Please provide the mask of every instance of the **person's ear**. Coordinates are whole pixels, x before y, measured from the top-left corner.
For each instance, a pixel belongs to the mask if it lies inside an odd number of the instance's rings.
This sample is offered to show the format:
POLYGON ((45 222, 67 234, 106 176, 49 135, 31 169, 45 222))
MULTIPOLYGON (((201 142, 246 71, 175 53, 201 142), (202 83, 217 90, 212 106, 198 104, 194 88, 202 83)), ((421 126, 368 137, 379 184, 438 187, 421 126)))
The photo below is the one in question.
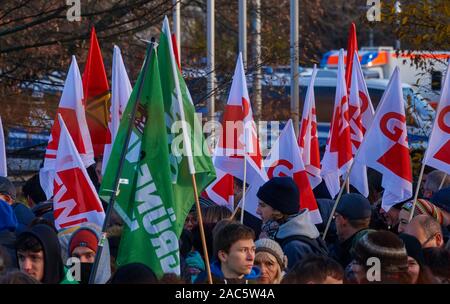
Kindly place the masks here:
POLYGON ((437 233, 435 239, 437 247, 442 247, 443 243, 443 238, 441 233, 437 233))
POLYGON ((223 250, 219 250, 218 253, 218 257, 221 263, 222 262, 226 262, 228 254, 223 250))

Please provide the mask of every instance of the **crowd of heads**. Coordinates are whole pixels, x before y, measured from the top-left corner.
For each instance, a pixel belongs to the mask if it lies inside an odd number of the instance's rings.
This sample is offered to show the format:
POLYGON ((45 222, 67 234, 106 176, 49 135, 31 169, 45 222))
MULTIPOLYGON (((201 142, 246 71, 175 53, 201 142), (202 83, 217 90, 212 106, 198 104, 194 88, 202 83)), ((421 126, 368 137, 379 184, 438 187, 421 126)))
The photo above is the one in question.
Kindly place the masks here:
MULTIPOLYGON (((148 265, 140 263, 117 265, 123 224, 118 215, 114 214, 101 255, 96 258, 102 229, 94 224, 86 223, 58 231, 54 226, 53 205, 40 188, 38 174, 27 181, 22 189, 22 203, 18 198, 15 186, 6 178, 0 176, 0 284, 86 284, 90 282, 100 284, 190 284, 211 282, 222 284, 367 284, 374 283, 397 284, 437 284, 450 283, 450 181, 442 172, 434 171, 428 174, 422 186, 420 198, 414 203, 412 199, 398 203, 388 210, 381 208, 382 189, 378 184, 380 179, 372 173, 369 198, 357 193, 344 193, 334 211, 335 202, 319 187, 314 190, 322 222, 314 224, 310 210, 301 208, 299 189, 291 177, 276 177, 265 183, 257 192, 259 202, 256 210, 257 218, 245 212, 244 223, 239 222, 240 212, 234 213, 230 206, 219 206, 202 196, 199 211, 194 205, 186 218, 183 230, 179 238, 180 274, 157 275, 148 265), (95 260, 99 263, 96 276, 91 278, 95 260), (80 268, 74 273, 70 267, 75 259, 80 268), (199 225, 201 215, 203 225, 199 225)), ((243 194, 238 190, 235 199, 236 204, 243 194)))

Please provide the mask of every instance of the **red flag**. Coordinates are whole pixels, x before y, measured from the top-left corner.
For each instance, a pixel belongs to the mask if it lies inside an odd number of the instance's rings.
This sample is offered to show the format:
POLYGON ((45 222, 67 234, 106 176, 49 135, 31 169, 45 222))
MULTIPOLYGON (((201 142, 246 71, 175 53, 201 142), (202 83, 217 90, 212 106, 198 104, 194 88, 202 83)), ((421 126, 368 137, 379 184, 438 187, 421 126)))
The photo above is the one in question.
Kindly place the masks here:
POLYGON ((433 128, 428 145, 428 148, 424 159, 424 163, 429 166, 433 167, 450 175, 450 62, 449 62, 443 87, 442 87, 440 100, 433 128))
POLYGON ((383 175, 382 180, 382 186, 384 190, 382 201, 382 208, 387 212, 394 204, 404 201, 412 197, 412 179, 411 162, 408 143, 405 110, 405 104, 402 91, 398 68, 397 66, 392 75, 387 88, 382 97, 372 124, 365 137, 359 149, 358 155, 355 161, 368 166, 379 172, 383 175))
POLYGON ((333 197, 339 192, 340 186, 339 177, 345 174, 353 159, 350 133, 349 116, 349 109, 347 91, 344 72, 344 58, 343 51, 341 48, 339 56, 338 73, 335 100, 333 117, 332 119, 330 133, 327 144, 325 153, 322 162, 321 174, 325 182, 331 196, 333 197))
POLYGON ((302 117, 301 129, 299 133, 298 142, 302 159, 306 169, 311 186, 314 188, 319 185, 322 179, 320 175, 320 155, 318 138, 317 125, 314 90, 314 83, 317 72, 316 66, 314 64, 314 68, 306 94, 302 117))
POLYGON ((108 125, 110 118, 110 95, 109 86, 100 49, 94 27, 92 27, 91 34, 90 47, 82 79, 83 79, 84 98, 83 103, 85 106, 86 116, 95 156, 99 156, 103 155, 104 149, 104 144, 111 144, 111 134, 108 125))
POLYGON ((298 187, 300 194, 300 208, 305 208, 309 210, 311 219, 314 224, 318 224, 322 222, 321 216, 311 187, 308 178, 302 159, 300 156, 300 150, 297 143, 291 119, 289 120, 282 132, 264 161, 264 166, 267 171, 268 178, 287 176, 292 177, 298 187))
MULTIPOLYGON (((85 167, 94 164, 94 155, 84 109, 82 105, 83 93, 81 78, 77 63, 75 56, 73 56, 72 61, 67 76, 57 112, 57 116, 60 113, 66 123, 67 127, 85 167)), ((53 183, 55 171, 55 162, 60 136, 61 129, 56 115, 51 131, 50 137, 46 151, 43 168, 41 168, 39 173, 41 186, 49 200, 53 195, 53 183)))
POLYGON ((61 130, 55 165, 54 195, 53 202, 54 209, 55 227, 59 230, 87 222, 94 223, 101 227, 105 218, 105 214, 100 200, 84 166, 80 156, 63 120, 61 115, 58 113, 58 119, 61 130))
POLYGON ((347 86, 347 91, 349 94, 352 78, 351 80, 353 61, 353 56, 354 54, 358 54, 358 49, 356 32, 356 28, 355 23, 352 22, 349 29, 347 48, 346 65, 345 78, 347 86))

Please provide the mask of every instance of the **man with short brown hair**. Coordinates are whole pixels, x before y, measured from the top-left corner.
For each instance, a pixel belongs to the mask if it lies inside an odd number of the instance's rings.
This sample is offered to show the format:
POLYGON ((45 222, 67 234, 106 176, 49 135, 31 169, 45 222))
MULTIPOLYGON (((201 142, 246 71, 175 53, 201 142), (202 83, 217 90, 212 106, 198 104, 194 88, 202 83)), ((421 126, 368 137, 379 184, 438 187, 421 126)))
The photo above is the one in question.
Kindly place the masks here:
MULTIPOLYGON (((260 270, 254 266, 255 251, 256 249, 254 242, 255 235, 252 229, 239 223, 231 223, 218 230, 214 237, 213 245, 214 251, 213 261, 211 264, 211 270, 213 283, 230 284, 255 283, 260 274, 260 270)), ((202 272, 197 278, 196 283, 207 283, 207 276, 206 272, 202 272)))

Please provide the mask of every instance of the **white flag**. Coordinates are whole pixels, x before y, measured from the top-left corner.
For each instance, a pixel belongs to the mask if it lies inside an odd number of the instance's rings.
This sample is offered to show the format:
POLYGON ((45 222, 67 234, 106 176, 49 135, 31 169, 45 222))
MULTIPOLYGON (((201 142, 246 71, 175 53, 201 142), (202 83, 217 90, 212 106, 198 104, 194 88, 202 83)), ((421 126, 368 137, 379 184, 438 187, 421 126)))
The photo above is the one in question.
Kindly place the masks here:
POLYGON ((335 197, 339 191, 340 187, 340 177, 346 173, 353 159, 351 148, 349 117, 348 119, 349 109, 346 83, 345 80, 344 57, 343 50, 341 49, 339 54, 338 73, 333 117, 331 123, 330 134, 327 142, 326 149, 322 161, 321 175, 325 182, 331 197, 335 197))
POLYGON ((55 226, 58 230, 78 225, 87 222, 94 223, 102 228, 105 217, 105 214, 100 200, 84 166, 83 162, 64 122, 60 114, 58 114, 58 119, 61 130, 55 164, 54 196, 53 201, 54 210, 55 226))
MULTIPOLYGON (((64 120, 71 136, 79 153, 85 167, 94 164, 94 154, 91 139, 86 120, 85 110, 82 104, 83 94, 83 90, 81 77, 75 56, 72 56, 72 61, 67 76, 57 112, 57 115, 60 114, 64 120)), ((55 165, 56 153, 58 148, 60 135, 60 126, 56 115, 51 131, 50 138, 48 143, 44 161, 44 166, 39 171, 41 186, 49 200, 53 194, 53 182, 55 174, 55 165)))
POLYGON ((450 175, 450 62, 449 62, 443 87, 442 87, 440 100, 432 132, 429 140, 428 147, 424 160, 424 163, 429 166, 433 167, 450 175))
POLYGON ((307 91, 304 104, 302 118, 301 129, 299 133, 298 142, 302 159, 306 169, 310 183, 312 188, 314 188, 321 183, 322 179, 320 175, 320 154, 318 138, 316 112, 314 90, 314 84, 317 72, 316 66, 315 64, 307 91))
POLYGON ((288 176, 292 178, 298 187, 299 193, 299 200, 300 204, 299 209, 305 208, 309 210, 309 214, 313 223, 316 224, 320 224, 322 220, 311 186, 309 182, 307 173, 301 157, 300 156, 300 150, 297 143, 293 127, 292 120, 289 120, 264 161, 264 165, 269 179, 276 177, 288 176))
MULTIPOLYGON (((349 119, 351 136, 352 150, 352 155, 354 156, 360 145, 366 132, 369 128, 373 120, 374 112, 373 106, 371 101, 357 54, 354 53, 351 84, 349 99, 349 119)), ((368 197, 369 193, 367 174, 367 167, 356 162, 353 166, 350 176, 350 182, 360 193, 366 197, 368 197)))
POLYGON ((112 72, 112 89, 110 113, 111 113, 111 119, 109 124, 109 128, 111 133, 111 144, 105 144, 102 166, 102 175, 104 174, 111 152, 112 147, 119 127, 121 117, 124 112, 132 91, 132 87, 129 80, 121 54, 120 48, 118 46, 114 46, 112 72))
POLYGON ((370 167, 382 174, 382 186, 384 189, 382 200, 382 208, 387 212, 394 204, 404 201, 412 197, 412 173, 407 134, 405 110, 405 104, 403 97, 398 67, 397 66, 392 75, 387 88, 382 97, 372 124, 365 137, 363 142, 360 147, 356 161, 363 165, 370 167))

